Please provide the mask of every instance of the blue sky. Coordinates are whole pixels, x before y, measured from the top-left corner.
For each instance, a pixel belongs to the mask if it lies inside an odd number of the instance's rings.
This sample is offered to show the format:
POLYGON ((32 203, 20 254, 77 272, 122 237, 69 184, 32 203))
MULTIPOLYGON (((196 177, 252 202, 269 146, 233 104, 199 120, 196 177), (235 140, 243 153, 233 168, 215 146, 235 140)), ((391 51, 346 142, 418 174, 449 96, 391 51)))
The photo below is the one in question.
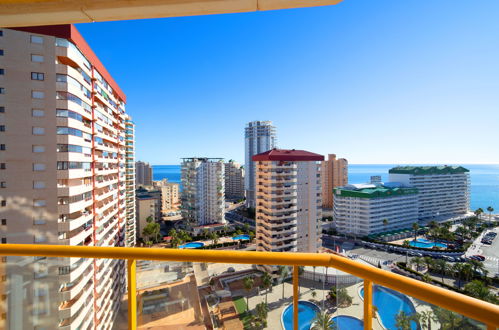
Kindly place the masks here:
POLYGON ((279 147, 301 149, 324 154, 335 153, 353 163, 499 163, 497 148, 499 135, 499 0, 468 1, 462 0, 417 1, 413 0, 345 0, 335 6, 263 12, 85 24, 77 24, 78 28, 127 95, 127 109, 136 123, 136 158, 156 164, 178 164, 181 157, 202 156, 244 160, 244 125, 250 120, 273 120, 277 128, 279 147))

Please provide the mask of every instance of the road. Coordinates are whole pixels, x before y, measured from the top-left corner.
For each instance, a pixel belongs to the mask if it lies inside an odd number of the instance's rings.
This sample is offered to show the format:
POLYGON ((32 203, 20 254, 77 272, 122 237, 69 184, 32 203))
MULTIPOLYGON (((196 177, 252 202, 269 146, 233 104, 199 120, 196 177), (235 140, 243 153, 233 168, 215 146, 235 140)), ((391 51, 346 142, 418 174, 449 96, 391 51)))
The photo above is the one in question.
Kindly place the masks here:
MULTIPOLYGON (((499 275, 499 235, 494 239, 491 245, 482 244, 481 241, 482 238, 485 233, 492 230, 486 230, 477 239, 474 243, 477 247, 478 253, 474 254, 480 254, 486 257, 486 259, 483 263, 487 271, 489 271, 489 276, 499 275)), ((497 227, 493 229, 494 231, 499 234, 499 228, 497 227)))

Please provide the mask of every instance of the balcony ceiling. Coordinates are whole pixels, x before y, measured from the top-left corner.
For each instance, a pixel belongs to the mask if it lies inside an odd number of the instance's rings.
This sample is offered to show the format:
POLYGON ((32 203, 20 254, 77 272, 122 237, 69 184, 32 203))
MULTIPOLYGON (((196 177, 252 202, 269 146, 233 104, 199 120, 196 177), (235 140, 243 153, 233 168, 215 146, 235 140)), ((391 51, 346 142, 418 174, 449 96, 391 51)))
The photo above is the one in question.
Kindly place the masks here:
POLYGON ((335 5, 343 0, 0 0, 0 26, 5 27, 12 27, 77 23, 138 19, 218 14, 247 12, 328 5, 335 5))

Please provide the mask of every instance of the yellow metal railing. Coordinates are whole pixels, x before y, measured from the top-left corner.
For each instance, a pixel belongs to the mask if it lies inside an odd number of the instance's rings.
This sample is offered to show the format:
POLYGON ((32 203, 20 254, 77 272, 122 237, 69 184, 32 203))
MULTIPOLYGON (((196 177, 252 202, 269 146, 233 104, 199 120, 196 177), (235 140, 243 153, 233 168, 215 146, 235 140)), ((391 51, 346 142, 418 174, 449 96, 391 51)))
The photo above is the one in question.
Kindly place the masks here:
POLYGON ((35 256, 122 259, 127 260, 128 280, 128 318, 129 329, 136 329, 137 324, 136 307, 136 260, 146 260, 192 262, 225 263, 293 266, 293 292, 294 326, 297 330, 298 320, 298 266, 317 266, 332 267, 364 279, 364 329, 372 330, 372 287, 374 283, 390 288, 413 297, 458 313, 486 324, 488 330, 499 328, 499 306, 464 295, 370 266, 333 254, 294 253, 200 250, 189 250, 145 248, 95 247, 44 245, 0 244, 0 255, 7 256, 35 256))

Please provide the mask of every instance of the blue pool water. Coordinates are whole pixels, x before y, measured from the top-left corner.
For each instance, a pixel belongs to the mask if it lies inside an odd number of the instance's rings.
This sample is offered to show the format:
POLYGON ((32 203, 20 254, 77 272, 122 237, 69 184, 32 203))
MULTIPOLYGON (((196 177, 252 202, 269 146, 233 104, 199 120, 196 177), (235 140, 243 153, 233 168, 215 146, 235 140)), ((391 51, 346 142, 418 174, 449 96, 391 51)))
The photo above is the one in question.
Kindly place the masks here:
POLYGON ((331 319, 335 322, 336 328, 336 329, 341 330, 363 330, 364 328, 363 321, 354 317, 341 315, 342 316, 336 316, 331 319))
POLYGON ((250 236, 248 235, 239 235, 232 238, 234 240, 249 240, 250 238, 250 236))
MULTIPOLYGON (((316 315, 320 310, 315 304, 305 301, 299 301, 298 303, 299 315, 298 319, 299 324, 298 329, 301 330, 309 330, 312 322, 316 315)), ((285 330, 293 330, 293 304, 287 306, 284 310, 282 314, 282 323, 285 330)))
POLYGON ((190 242, 179 246, 180 249, 192 249, 202 247, 204 246, 204 243, 200 242, 190 242))
MULTIPOLYGON (((403 311, 409 315, 415 314, 415 309, 412 303, 405 295, 390 289, 376 285, 373 288, 373 303, 378 309, 378 313, 381 319, 381 321, 384 327, 389 330, 396 330, 396 315, 401 311, 403 311)), ((417 330, 417 324, 412 321, 411 324, 411 330, 417 330)), ((361 289, 360 295, 363 297, 364 293, 364 289, 361 289)))
POLYGON ((409 242, 410 247, 411 246, 425 248, 432 248, 435 246, 442 248, 447 248, 447 245, 443 243, 435 242, 420 238, 415 241, 413 240, 409 242))

